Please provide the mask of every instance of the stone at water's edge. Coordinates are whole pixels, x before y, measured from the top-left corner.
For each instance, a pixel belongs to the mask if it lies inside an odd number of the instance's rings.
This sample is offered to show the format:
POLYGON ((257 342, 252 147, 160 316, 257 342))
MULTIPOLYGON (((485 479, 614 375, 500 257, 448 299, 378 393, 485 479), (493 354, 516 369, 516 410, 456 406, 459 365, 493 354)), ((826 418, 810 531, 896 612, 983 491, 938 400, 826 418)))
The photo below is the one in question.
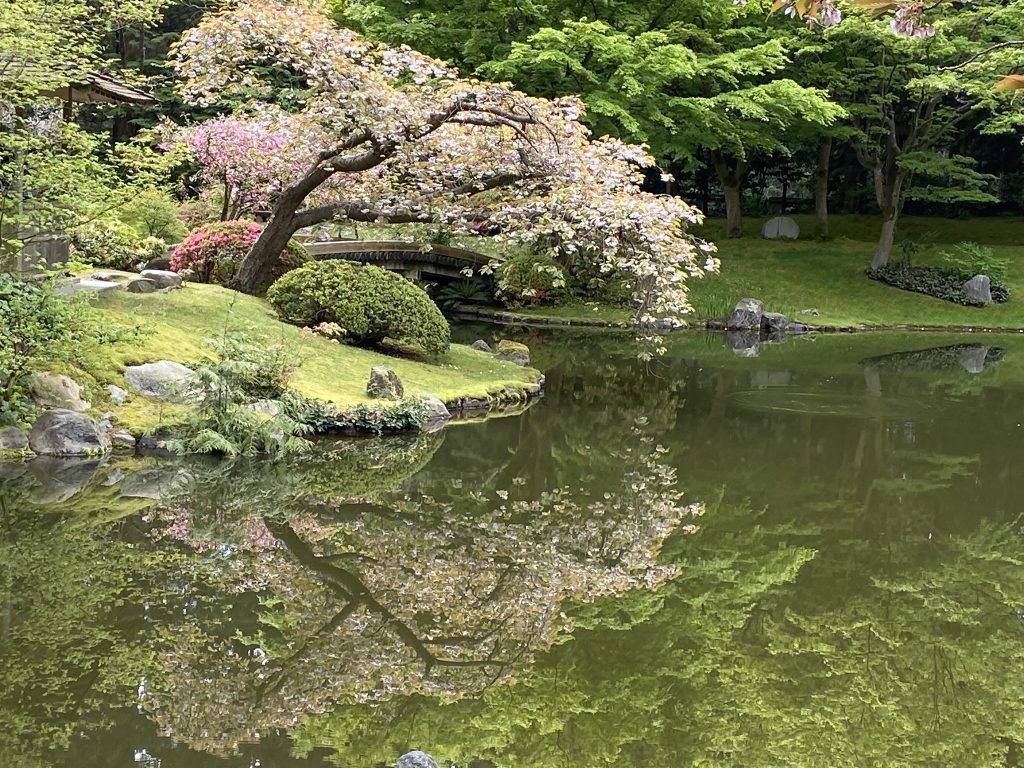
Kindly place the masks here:
POLYGON ((507 340, 499 341, 495 355, 496 359, 514 363, 521 366, 529 366, 530 362, 530 351, 527 345, 507 340))
POLYGON ((970 303, 979 306, 987 306, 992 304, 991 285, 991 279, 982 273, 973 277, 963 285, 963 290, 966 297, 970 303))
POLYGON ((186 402, 196 400, 197 393, 191 390, 194 386, 194 375, 191 370, 178 362, 164 360, 135 366, 130 366, 125 369, 125 380, 130 388, 141 394, 173 402, 186 402))
POLYGON ((28 377, 28 387, 34 402, 43 407, 83 412, 89 409, 92 405, 81 397, 81 387, 71 378, 63 375, 39 372, 35 372, 28 377))
POLYGON ((9 427, 0 430, 0 451, 10 451, 19 452, 28 448, 28 437, 24 431, 16 427, 9 427))
POLYGON ((492 352, 492 348, 490 346, 486 341, 482 339, 478 339, 471 344, 471 348, 480 351, 489 353, 492 352))
POLYGON ((135 450, 137 442, 136 439, 129 431, 122 429, 118 429, 110 432, 110 438, 113 450, 135 450))
POLYGON ((726 320, 726 330, 760 330, 762 323, 764 305, 762 301, 754 298, 743 298, 737 304, 726 320))
POLYGON ((126 285, 126 290, 131 293, 142 294, 152 293, 156 291, 158 287, 157 283, 153 280, 143 277, 139 277, 128 281, 126 285))
POLYGON ((167 270, 160 270, 146 269, 141 272, 142 278, 148 279, 154 282, 160 288, 178 288, 182 286, 182 279, 177 273, 167 270))
POLYGON ((374 366, 371 370, 366 389, 367 395, 372 398, 398 400, 404 397, 404 386, 395 372, 386 366, 374 366))
POLYGON ((445 422, 451 419, 451 414, 443 401, 434 395, 425 395, 421 397, 421 401, 427 406, 428 410, 427 423, 445 422))
POLYGON ((798 239, 800 232, 799 227, 795 221, 788 217, 776 217, 767 221, 762 228, 762 237, 766 239, 798 239))
POLYGON ((767 312, 762 315, 762 329, 770 334, 775 333, 782 333, 786 331, 789 325, 788 318, 780 313, 767 312))
POLYGON ((29 446, 36 454, 56 456, 75 456, 100 454, 109 452, 111 445, 110 440, 105 430, 93 419, 84 414, 68 410, 51 410, 43 413, 38 417, 29 434, 29 446))
POLYGON ((436 761, 428 754, 419 750, 414 750, 403 755, 399 758, 396 764, 396 768, 438 768, 436 761))

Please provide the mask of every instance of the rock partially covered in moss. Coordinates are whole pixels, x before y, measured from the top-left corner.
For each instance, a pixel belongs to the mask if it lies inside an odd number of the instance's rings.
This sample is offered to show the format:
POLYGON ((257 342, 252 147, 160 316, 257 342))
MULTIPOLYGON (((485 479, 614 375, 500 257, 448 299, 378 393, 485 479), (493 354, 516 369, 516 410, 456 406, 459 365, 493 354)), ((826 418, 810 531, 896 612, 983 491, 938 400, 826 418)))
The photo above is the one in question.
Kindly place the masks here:
POLYGON ((39 415, 29 435, 29 443, 32 450, 39 455, 66 456, 99 455, 109 452, 111 445, 108 435, 95 420, 84 414, 69 410, 51 410, 39 415))
POLYGON ((527 345, 507 340, 501 340, 498 345, 495 355, 496 359, 510 362, 524 367, 530 365, 530 351, 527 345))
POLYGON ((385 366, 374 366, 371 371, 366 390, 368 396, 372 398, 398 400, 404 396, 404 388, 398 376, 392 369, 385 366))

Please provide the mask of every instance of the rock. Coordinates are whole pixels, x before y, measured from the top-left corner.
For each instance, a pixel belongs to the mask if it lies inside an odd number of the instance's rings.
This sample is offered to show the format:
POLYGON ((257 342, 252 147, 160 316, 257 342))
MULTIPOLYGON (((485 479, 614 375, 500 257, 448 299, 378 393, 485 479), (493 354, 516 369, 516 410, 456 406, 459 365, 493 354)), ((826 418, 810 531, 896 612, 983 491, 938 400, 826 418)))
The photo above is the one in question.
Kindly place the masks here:
POLYGON ((728 330, 759 330, 762 324, 763 308, 763 302, 757 299, 745 298, 739 301, 726 320, 726 326, 728 330))
POLYGON ((170 264, 171 260, 169 256, 157 257, 146 263, 144 269, 141 271, 159 271, 163 272, 170 271, 170 264))
POLYGON ((404 388, 396 373, 391 369, 385 366, 374 366, 371 370, 370 377, 366 389, 367 395, 372 398, 379 398, 397 400, 404 397, 404 388))
POLYGON ((799 227, 795 221, 788 217, 776 217, 767 221, 762 228, 762 237, 766 239, 798 239, 800 232, 799 227))
POLYGON ((94 455, 108 452, 111 446, 109 437, 96 421, 81 413, 69 410, 51 410, 43 413, 38 417, 29 434, 29 445, 34 452, 41 455, 58 456, 71 456, 94 455))
POLYGON ((125 379, 131 389, 141 394, 173 402, 188 402, 196 400, 198 394, 195 390, 194 374, 188 367, 174 361, 163 360, 152 363, 127 367, 125 371, 125 379))
POLYGON ((89 276, 93 279, 110 282, 124 282, 131 279, 134 276, 130 273, 120 272, 95 272, 89 276))
POLYGON ((787 332, 794 335, 798 335, 807 333, 808 329, 806 325, 799 323, 790 323, 787 328, 787 332))
POLYGON ((120 496, 128 498, 143 498, 157 500, 183 489, 192 481, 192 476, 184 470, 177 467, 162 466, 139 470, 126 477, 121 487, 120 496))
POLYGON ((28 387, 34 401, 43 408, 61 409, 82 412, 90 408, 91 404, 81 398, 81 388, 72 378, 63 375, 37 372, 31 374, 28 379, 28 387))
POLYGON ((530 362, 530 351, 527 345, 507 340, 501 340, 498 344, 495 354, 496 359, 513 363, 522 366, 529 366, 530 362))
POLYGON ((815 308, 809 308, 807 309, 800 310, 798 314, 801 316, 819 316, 819 310, 815 308))
POLYGON ((966 347, 958 356, 958 362, 968 373, 975 374, 983 372, 985 368, 989 350, 988 346, 978 345, 966 347))
POLYGON ((491 353, 492 349, 490 345, 483 339, 478 339, 471 344, 471 348, 480 351, 491 353))
POLYGON ((779 313, 767 312, 762 315, 762 329, 770 334, 781 333, 786 331, 789 324, 786 316, 779 313))
POLYGON ((117 484, 123 480, 125 476, 125 471, 120 467, 115 467, 110 469, 102 483, 103 486, 107 487, 111 487, 117 484))
POLYGON ((428 754, 418 750, 414 750, 399 757, 396 764, 396 768, 438 768, 436 761, 428 754))
POLYGON ((28 437, 24 431, 16 427, 9 427, 0 430, 0 452, 20 452, 26 450, 29 446, 28 437))
POLYGON ((451 414, 448 410, 444 402, 434 395, 430 394, 420 397, 423 404, 428 408, 427 423, 445 422, 451 419, 451 414))
POLYGON ((110 395, 111 401, 120 406, 124 404, 129 396, 129 393, 125 390, 115 385, 107 385, 106 389, 110 395))
POLYGON ((114 450, 129 450, 134 451, 137 442, 134 436, 128 431, 124 429, 115 429, 110 432, 109 436, 114 450))
POLYGON ((68 296, 84 292, 99 295, 108 294, 123 288, 121 283, 93 278, 71 278, 58 281, 54 288, 54 292, 60 295, 68 296))
POLYGON ((963 285, 963 291, 968 301, 972 304, 978 306, 987 306, 992 304, 991 285, 991 279, 982 273, 973 277, 963 285))
POLYGON ((69 500, 88 488, 96 476, 101 462, 94 459, 39 457, 29 462, 29 469, 41 486, 33 490, 32 499, 36 504, 48 504, 61 503, 69 500))
POLYGON ((755 357, 759 356, 760 344, 760 339, 759 332, 754 330, 746 330, 742 331, 730 331, 726 333, 726 339, 734 354, 740 357, 755 357))
POLYGON ((126 289, 129 293, 144 294, 152 293, 156 291, 158 287, 157 283, 151 279, 143 277, 138 277, 127 282, 126 289))
POLYGON ((0 481, 11 481, 16 480, 25 475, 28 469, 25 461, 4 461, 0 460, 0 481))
POLYGON ((182 279, 177 273, 167 270, 146 269, 141 272, 142 278, 148 279, 155 283, 158 288, 179 288, 182 284, 182 279))
POLYGON ((275 400, 265 399, 252 403, 245 406, 247 409, 266 416, 270 419, 280 415, 282 411, 281 403, 275 400))

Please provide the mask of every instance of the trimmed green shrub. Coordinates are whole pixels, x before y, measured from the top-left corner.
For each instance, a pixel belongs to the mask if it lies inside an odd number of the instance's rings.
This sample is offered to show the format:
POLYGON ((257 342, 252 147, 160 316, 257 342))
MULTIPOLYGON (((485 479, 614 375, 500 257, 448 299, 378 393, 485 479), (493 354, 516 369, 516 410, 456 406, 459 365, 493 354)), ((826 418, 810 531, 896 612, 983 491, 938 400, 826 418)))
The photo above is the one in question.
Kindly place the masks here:
POLYGON ((557 304, 566 299, 568 295, 568 277, 565 269, 550 257, 533 254, 522 254, 509 259, 499 266, 496 272, 497 282, 497 297, 510 307, 521 306, 525 304, 539 305, 544 304, 557 304))
POLYGON ((450 343, 450 327, 438 308, 424 291, 398 275, 371 265, 363 266, 339 260, 311 262, 285 275, 270 288, 267 297, 284 320, 305 326, 315 326, 321 323, 335 323, 343 329, 347 338, 360 345, 377 345, 386 338, 416 346, 431 354, 442 354, 448 350, 450 343))
MULTIPOLYGON (((963 284, 973 275, 932 266, 915 266, 903 263, 889 263, 867 273, 869 277, 900 289, 922 293, 951 302, 968 306, 972 305, 963 291, 963 284)), ((1009 290, 1002 282, 991 279, 991 291, 993 302, 1003 303, 1009 300, 1009 290)))
POLYGON ((73 257, 78 261, 98 267, 121 270, 131 270, 136 263, 145 259, 152 248, 152 244, 147 242, 143 245, 143 238, 129 225, 116 221, 94 221, 78 229, 71 234, 70 243, 73 257))
MULTIPOLYGON (((175 250, 171 258, 171 269, 177 272, 188 270, 193 272, 195 282, 225 284, 234 276, 240 264, 260 235, 261 227, 253 221, 236 220, 207 224, 193 231, 175 250)), ((291 240, 271 272, 276 279, 310 261, 310 257, 303 247, 291 240)))

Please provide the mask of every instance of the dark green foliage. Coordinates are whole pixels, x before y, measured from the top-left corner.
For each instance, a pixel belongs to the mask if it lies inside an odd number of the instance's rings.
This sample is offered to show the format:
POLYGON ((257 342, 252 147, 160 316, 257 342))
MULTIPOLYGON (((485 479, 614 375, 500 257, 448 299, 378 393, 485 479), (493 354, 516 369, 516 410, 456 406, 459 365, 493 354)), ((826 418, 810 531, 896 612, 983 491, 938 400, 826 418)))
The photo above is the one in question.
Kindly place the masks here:
POLYGON ((49 284, 33 284, 22 281, 6 273, 0 273, 0 424, 25 419, 31 412, 31 404, 24 389, 24 379, 34 366, 44 361, 58 359, 67 352, 78 336, 82 323, 82 307, 80 303, 54 294, 49 284))
MULTIPOLYGON (((963 285, 972 275, 932 266, 916 266, 903 263, 890 263, 876 269, 868 271, 868 277, 901 289, 925 294, 961 305, 971 305, 963 290, 963 285)), ((1002 282, 992 279, 991 286, 992 300, 997 303, 1009 301, 1009 290, 1002 282)))
POLYGON ((442 310, 449 311, 461 304, 487 304, 494 299, 493 293, 484 282, 478 280, 464 279, 451 282, 441 287, 437 292, 435 298, 442 310))
POLYGON ((996 256, 991 248, 972 242, 961 242, 955 246, 954 250, 942 252, 943 261, 951 270, 966 276, 966 280, 975 275, 982 274, 989 276, 993 280, 1004 280, 1011 262, 1008 258, 996 256))
POLYGON ((348 338, 360 345, 378 345, 387 338, 418 347, 430 354, 438 355, 447 352, 450 344, 450 327, 441 312, 424 291, 398 275, 371 265, 363 266, 339 260, 312 262, 287 274, 270 288, 267 297, 284 320, 306 326, 331 323, 341 326, 348 338))
POLYGON ((407 399, 383 406, 361 404, 351 411, 338 415, 339 425, 344 428, 371 432, 378 435, 388 432, 402 432, 419 430, 425 422, 428 414, 428 407, 420 399, 407 399))
POLYGON ((535 254, 523 254, 508 259, 497 270, 498 297, 508 306, 513 307, 525 304, 539 305, 544 304, 558 304, 568 297, 568 278, 565 269, 551 258, 535 254))

